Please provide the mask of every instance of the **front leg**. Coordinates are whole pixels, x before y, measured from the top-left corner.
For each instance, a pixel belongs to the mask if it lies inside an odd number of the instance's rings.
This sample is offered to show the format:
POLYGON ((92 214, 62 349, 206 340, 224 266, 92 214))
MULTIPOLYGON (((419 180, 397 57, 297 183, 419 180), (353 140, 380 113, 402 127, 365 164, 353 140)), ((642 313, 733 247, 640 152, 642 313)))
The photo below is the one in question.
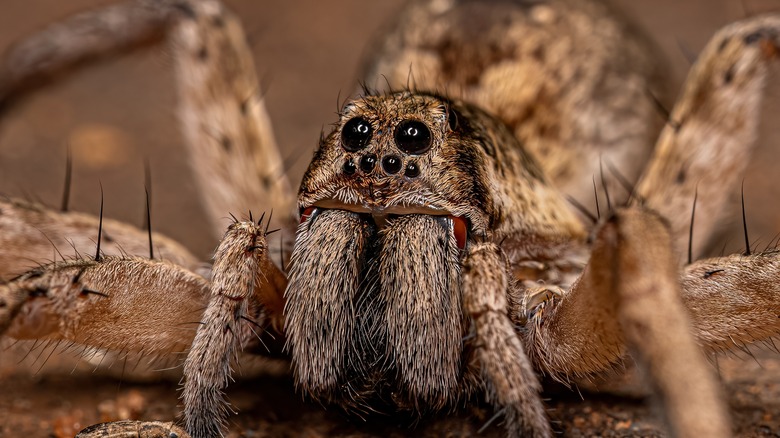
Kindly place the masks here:
POLYGON ((622 361, 629 349, 645 371, 663 405, 670 428, 675 436, 728 436, 730 430, 727 413, 714 377, 699 348, 685 306, 686 302, 679 283, 669 225, 656 215, 644 209, 619 210, 599 231, 588 266, 569 292, 565 294, 557 305, 531 317, 527 337, 530 354, 537 366, 559 380, 566 381, 571 376, 581 377, 614 367, 622 361))
POLYGON ((682 437, 725 437, 731 435, 728 416, 720 389, 713 374, 697 344, 681 295, 669 226, 657 216, 641 210, 626 210, 615 216, 601 230, 600 243, 594 250, 593 257, 603 258, 607 262, 602 266, 609 270, 602 273, 608 283, 601 286, 611 289, 618 304, 618 318, 629 345, 642 365, 665 409, 666 418, 674 435, 682 437))
POLYGON ((257 332, 264 330, 268 318, 264 308, 251 309, 259 304, 251 299, 256 289, 280 297, 286 282, 283 275, 268 258, 267 228, 263 229, 260 223, 248 222, 236 222, 229 227, 214 256, 215 260, 211 282, 211 297, 184 365, 184 390, 182 394, 185 410, 186 429, 194 438, 220 436, 224 426, 225 416, 229 408, 222 392, 231 378, 231 364, 236 362, 236 355, 257 332), (260 322, 250 315, 259 313, 260 322))
POLYGON ((195 332, 193 323, 200 319, 206 300, 208 281, 202 277, 168 262, 131 257, 104 256, 96 259, 78 259, 52 263, 32 270, 0 286, 0 334, 16 339, 37 339, 76 344, 106 350, 158 357, 162 356, 173 357, 188 350, 195 332))
POLYGON ((510 288, 507 262, 501 258, 500 249, 493 243, 480 243, 471 246, 463 267, 463 306, 466 313, 473 319, 476 331, 478 355, 489 393, 493 403, 504 408, 508 431, 511 436, 551 436, 552 432, 540 396, 541 386, 526 354, 521 340, 508 316, 507 295, 510 288))

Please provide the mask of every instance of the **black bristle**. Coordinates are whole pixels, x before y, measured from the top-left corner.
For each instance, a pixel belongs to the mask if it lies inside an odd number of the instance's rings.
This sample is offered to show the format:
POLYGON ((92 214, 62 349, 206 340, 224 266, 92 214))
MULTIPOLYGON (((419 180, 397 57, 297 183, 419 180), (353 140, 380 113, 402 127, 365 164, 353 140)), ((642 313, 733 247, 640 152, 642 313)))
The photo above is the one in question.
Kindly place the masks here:
POLYGON ((600 159, 600 177, 602 186, 604 190, 607 203, 607 211, 610 212, 612 211, 611 201, 610 197, 603 170, 602 162, 600 159))
POLYGON ((153 241, 152 236, 151 213, 150 202, 151 196, 149 190, 145 187, 146 201, 146 221, 148 225, 147 229, 149 250, 149 255, 150 261, 154 259, 153 241))
POLYGON ((63 212, 67 212, 69 208, 69 201, 71 188, 72 170, 72 154, 69 146, 67 150, 66 161, 66 165, 65 180, 64 184, 60 210, 63 212))
POLYGON ((692 257, 693 237, 694 223, 696 206, 698 194, 698 187, 696 187, 695 192, 692 209, 691 216, 689 232, 688 253, 688 264, 692 264, 692 257))
POLYGON ((101 248, 102 232, 103 216, 104 198, 102 184, 101 182, 100 186, 101 198, 100 204, 99 219, 99 227, 97 241, 97 247, 95 256, 94 260, 97 262, 101 261, 100 248, 101 248))
POLYGON ((573 197, 567 196, 568 202, 574 206, 574 207, 595 224, 597 221, 597 217, 590 212, 580 203, 575 199, 573 197))
POLYGON ((596 210, 597 214, 597 219, 600 219, 600 209, 599 200, 596 183, 595 180, 595 175, 592 180, 594 193, 596 210))
POLYGON ((103 297, 108 298, 109 296, 108 294, 94 290, 86 288, 82 288, 81 293, 86 295, 87 294, 97 295, 103 297))
POLYGON ((147 211, 144 217, 144 221, 143 230, 149 230, 150 226, 148 214, 148 207, 151 203, 152 186, 152 182, 150 166, 148 158, 144 158, 144 186, 147 191, 147 211))
POLYGON ((651 98, 655 108, 664 120, 668 122, 672 122, 671 117, 671 112, 664 105, 657 96, 649 87, 645 89, 647 95, 651 98))
POLYGON ((748 229, 746 221, 746 217, 744 195, 744 182, 743 180, 741 190, 741 197, 742 217, 743 227, 745 242, 745 255, 751 255, 750 243, 748 233, 748 229))
POLYGON ((269 234, 268 230, 271 222, 273 213, 273 209, 271 209, 268 220, 265 225, 265 227, 264 234, 267 235, 269 234))
POLYGON ((628 203, 630 203, 632 199, 636 199, 636 200, 640 205, 644 205, 644 201, 636 192, 636 187, 611 163, 607 161, 607 166, 610 171, 629 195, 628 203))

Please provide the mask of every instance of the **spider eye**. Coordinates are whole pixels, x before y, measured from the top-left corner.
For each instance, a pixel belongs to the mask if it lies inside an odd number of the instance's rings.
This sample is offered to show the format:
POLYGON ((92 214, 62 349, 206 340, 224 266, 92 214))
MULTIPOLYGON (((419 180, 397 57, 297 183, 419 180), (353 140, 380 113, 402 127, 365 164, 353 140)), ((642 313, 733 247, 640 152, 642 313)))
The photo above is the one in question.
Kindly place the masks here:
POLYGON ((414 120, 407 120, 400 123, 395 130, 395 140, 398 147, 403 151, 409 154, 416 155, 426 152, 431 146, 431 133, 428 127, 422 122, 414 120))
POLYGON ((350 152, 354 152, 364 148, 369 142, 371 138, 373 130, 371 124, 363 118, 357 117, 351 119, 345 123, 341 133, 342 141, 342 145, 344 149, 350 152))

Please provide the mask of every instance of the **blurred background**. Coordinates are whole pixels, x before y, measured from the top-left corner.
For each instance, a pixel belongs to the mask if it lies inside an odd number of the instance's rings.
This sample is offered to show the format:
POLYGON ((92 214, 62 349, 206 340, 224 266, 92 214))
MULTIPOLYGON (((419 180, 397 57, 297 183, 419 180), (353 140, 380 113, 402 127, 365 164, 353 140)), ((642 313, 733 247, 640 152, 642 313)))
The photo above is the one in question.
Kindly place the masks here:
MULTIPOLYGON (((205 261, 217 244, 207 224, 183 150, 174 113, 175 100, 171 62, 163 46, 86 68, 26 98, 0 122, 0 193, 59 205, 65 172, 66 151, 69 144, 75 158, 70 208, 97 214, 100 200, 99 182, 104 186, 106 215, 141 226, 145 214, 143 161, 147 158, 151 164, 153 187, 153 227, 189 247, 205 261)), ((343 99, 357 88, 356 73, 368 39, 402 6, 402 0, 298 0, 290 1, 224 0, 241 17, 249 37, 276 137, 294 185, 300 180, 321 131, 336 120, 337 98, 343 99)), ((29 429, 31 436, 72 436, 72 429, 108 418, 126 418, 139 402, 146 418, 171 418, 175 415, 176 387, 127 389, 109 381, 93 385, 91 378, 19 377, 22 367, 35 372, 39 366, 8 360, 10 350, 0 348, 0 424, 0 436, 29 429), (93 416, 94 399, 108 404, 111 414, 93 416), (61 397, 44 395, 49 389, 61 397), (9 423, 10 415, 22 419, 9 423)), ((675 96, 693 59, 716 30, 729 22, 764 11, 780 10, 780 0, 660 0, 650 1, 613 0, 614 5, 658 46, 670 67, 670 88, 675 96)), ((775 122, 780 114, 780 85, 771 85, 765 106, 761 142, 744 182, 751 239, 763 248, 780 230, 780 190, 777 168, 780 163, 780 129, 775 122)), ((747 381, 732 397, 732 405, 757 405, 741 421, 754 427, 767 423, 780 434, 780 418, 765 413, 780 410, 780 360, 766 360, 759 364, 744 360, 721 364, 721 372, 733 382, 747 381)), ((0 0, 0 51, 23 36, 72 13, 108 2, 101 0, 0 0)), ((743 251, 739 210, 728 215, 734 220, 722 241, 712 247, 732 252, 743 251)), ((591 419, 604 406, 578 403, 561 406, 557 416, 577 415, 591 419)), ((239 409, 253 411, 276 407, 259 399, 252 393, 232 395, 239 409)), ((641 408, 628 406, 630 420, 641 408)), ((293 395, 285 383, 278 393, 293 395)))
MULTIPOLYGON (((63 185, 67 144, 73 149, 74 163, 71 209, 98 213, 100 181, 105 189, 105 215, 140 225, 144 217, 143 160, 150 159, 153 184, 153 228, 175 238, 206 260, 217 243, 208 230, 182 147, 174 112, 174 95, 171 63, 163 46, 84 69, 22 101, 0 124, 0 193, 42 201, 49 205, 58 205, 63 185)), ((252 46, 275 133, 293 184, 297 184, 308 162, 322 128, 336 120, 337 96, 346 97, 357 88, 356 72, 368 38, 402 6, 402 0, 367 2, 358 0, 232 1, 225 2, 241 16, 252 46)), ((675 94, 695 56, 718 27, 745 16, 780 7, 778 0, 671 0, 645 1, 613 0, 615 5, 660 47, 671 72, 670 88, 675 94)), ((762 144, 744 184, 752 238, 769 241, 779 229, 780 210, 773 206, 780 189, 767 174, 773 174, 775 150, 780 136, 770 128, 778 114, 780 87, 775 86, 769 91, 762 144)), ((74 12, 107 3, 102 0, 5 0, 0 7, 0 50, 25 35, 74 12)), ((738 235, 728 243, 733 250, 740 249, 738 235)))

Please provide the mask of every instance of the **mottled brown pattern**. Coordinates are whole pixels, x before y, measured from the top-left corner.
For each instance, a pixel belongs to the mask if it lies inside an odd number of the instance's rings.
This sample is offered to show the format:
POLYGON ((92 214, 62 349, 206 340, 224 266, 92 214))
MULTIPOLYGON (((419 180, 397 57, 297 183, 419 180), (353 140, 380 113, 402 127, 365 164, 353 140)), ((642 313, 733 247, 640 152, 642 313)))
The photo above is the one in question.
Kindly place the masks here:
MULTIPOLYGON (((642 161, 649 155, 662 120, 657 114, 652 96, 662 98, 666 94, 660 80, 664 76, 663 68, 653 61, 655 49, 601 3, 588 0, 518 1, 492 1, 486 2, 425 0, 408 6, 387 33, 373 43, 362 75, 370 86, 434 91, 474 103, 505 122, 558 188, 584 205, 593 206, 592 177, 599 178, 601 161, 615 165, 631 182, 639 176, 642 161)), ((608 178, 613 198, 625 198, 625 192, 615 180, 608 178)))
MULTIPOLYGON (((504 420, 507 435, 551 436, 552 430, 540 393, 539 373, 563 383, 600 377, 633 360, 657 396, 669 431, 676 436, 728 436, 730 428, 723 397, 702 352, 769 339, 778 333, 778 290, 772 252, 694 262, 681 275, 674 241, 685 237, 679 223, 693 183, 719 175, 706 190, 722 188, 744 173, 744 162, 728 158, 747 152, 757 136, 756 116, 767 68, 777 57, 778 17, 756 18, 725 28, 702 54, 670 123, 674 140, 663 138, 642 179, 637 205, 612 210, 595 224, 582 224, 560 190, 578 197, 604 163, 596 155, 607 154, 634 179, 653 133, 648 88, 654 82, 648 54, 639 38, 619 39, 626 28, 599 4, 587 1, 497 2, 486 6, 472 2, 433 0, 410 5, 372 64, 395 71, 412 57, 435 86, 410 80, 408 86, 347 100, 330 135, 324 135, 301 185, 297 202, 301 218, 293 241, 281 240, 281 265, 290 254, 289 276, 274 265, 268 240, 270 217, 231 224, 210 266, 199 275, 171 263, 132 256, 78 256, 76 260, 48 263, 0 285, 0 326, 12 337, 81 344, 94 355, 187 352, 183 398, 187 433, 195 437, 221 435, 226 404, 223 394, 240 350, 259 351, 265 335, 286 339, 294 384, 308 397, 372 419, 377 411, 396 421, 411 421, 485 397, 504 420), (358 144, 347 139, 356 120, 365 136, 358 144), (438 80, 462 81, 461 92, 438 80)), ((293 233, 288 207, 294 202, 279 169, 279 156, 257 92, 254 70, 239 22, 216 0, 175 2, 176 20, 162 19, 174 48, 175 70, 181 89, 181 116, 200 186, 213 217, 255 203, 260 196, 282 211, 280 223, 293 233)), ((63 223, 65 216, 11 202, 6 206, 28 215, 9 215, 2 231, 7 236, 34 218, 42 225, 63 223)), ((138 433, 138 428, 161 430, 161 423, 112 423, 84 433, 138 433)), ((699 198, 709 224, 727 197, 707 193, 699 198)), ((108 243, 143 236, 134 230, 101 239, 108 243)))

